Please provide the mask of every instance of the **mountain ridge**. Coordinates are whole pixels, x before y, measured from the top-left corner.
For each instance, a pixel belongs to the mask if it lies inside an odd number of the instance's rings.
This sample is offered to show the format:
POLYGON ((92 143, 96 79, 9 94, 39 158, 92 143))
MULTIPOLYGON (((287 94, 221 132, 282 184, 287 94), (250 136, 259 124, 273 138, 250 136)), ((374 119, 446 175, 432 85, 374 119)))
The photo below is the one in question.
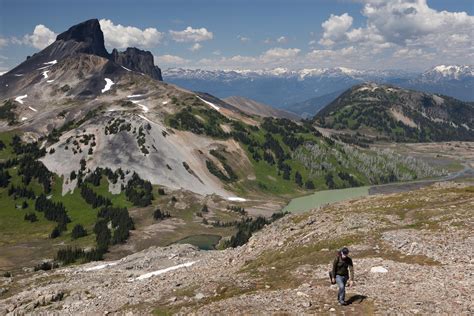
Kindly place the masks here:
POLYGON ((346 129, 360 132, 361 128, 368 128, 378 131, 375 133, 397 141, 442 141, 452 139, 469 141, 474 139, 474 107, 472 103, 463 102, 450 97, 405 89, 389 85, 382 85, 375 83, 366 83, 361 85, 357 85, 347 90, 336 99, 316 114, 314 121, 326 128, 346 129))
POLYGON ((222 100, 236 107, 240 110, 248 114, 259 115, 257 116, 267 117, 286 118, 295 120, 299 120, 300 118, 299 116, 293 113, 289 112, 279 109, 277 109, 265 104, 257 102, 248 98, 237 96, 231 96, 222 100))

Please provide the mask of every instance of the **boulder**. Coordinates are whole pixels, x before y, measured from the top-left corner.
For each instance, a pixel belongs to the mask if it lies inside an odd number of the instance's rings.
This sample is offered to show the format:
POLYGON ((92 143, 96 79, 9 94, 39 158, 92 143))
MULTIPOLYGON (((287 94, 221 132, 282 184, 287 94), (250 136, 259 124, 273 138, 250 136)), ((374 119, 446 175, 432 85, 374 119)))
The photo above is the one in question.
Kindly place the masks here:
POLYGON ((381 266, 374 266, 376 267, 372 267, 370 270, 371 273, 387 273, 388 271, 387 269, 381 266))

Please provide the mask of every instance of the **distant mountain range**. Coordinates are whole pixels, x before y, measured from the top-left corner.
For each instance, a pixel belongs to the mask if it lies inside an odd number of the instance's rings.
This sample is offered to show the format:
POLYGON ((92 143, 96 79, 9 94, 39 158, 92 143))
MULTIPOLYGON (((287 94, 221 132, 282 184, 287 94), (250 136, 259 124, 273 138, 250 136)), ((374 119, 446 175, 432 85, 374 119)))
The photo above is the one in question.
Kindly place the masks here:
POLYGON ((297 71, 293 71, 282 68, 267 70, 194 70, 178 68, 165 70, 163 74, 164 80, 194 91, 205 91, 223 99, 230 96, 242 96, 278 108, 282 108, 291 111, 293 104, 312 98, 347 89, 356 84, 366 81, 383 81, 387 78, 411 78, 416 76, 405 72, 373 71, 362 71, 339 67, 341 68, 304 69, 297 71))
POLYGON ((398 86, 427 92, 443 94, 466 101, 474 101, 474 66, 440 65, 421 73, 408 72, 399 70, 378 71, 374 70, 358 70, 341 67, 333 68, 326 68, 304 69, 296 71, 280 68, 268 70, 195 70, 178 68, 168 69, 163 72, 164 80, 195 91, 206 91, 221 98, 232 96, 241 96, 304 116, 313 116, 320 109, 335 99, 339 93, 357 84, 370 81, 380 83, 393 84, 398 86))

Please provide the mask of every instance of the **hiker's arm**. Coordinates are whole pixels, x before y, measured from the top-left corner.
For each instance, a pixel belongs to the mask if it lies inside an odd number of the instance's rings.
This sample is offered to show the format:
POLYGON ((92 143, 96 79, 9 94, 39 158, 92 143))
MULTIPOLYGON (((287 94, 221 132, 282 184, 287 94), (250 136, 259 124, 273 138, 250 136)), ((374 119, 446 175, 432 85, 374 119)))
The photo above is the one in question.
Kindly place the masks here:
POLYGON ((332 267, 332 275, 335 280, 336 278, 336 272, 337 268, 338 258, 336 257, 333 262, 332 267))
POLYGON ((351 260, 351 264, 348 266, 349 274, 349 279, 350 281, 354 281, 354 270, 353 265, 351 260))

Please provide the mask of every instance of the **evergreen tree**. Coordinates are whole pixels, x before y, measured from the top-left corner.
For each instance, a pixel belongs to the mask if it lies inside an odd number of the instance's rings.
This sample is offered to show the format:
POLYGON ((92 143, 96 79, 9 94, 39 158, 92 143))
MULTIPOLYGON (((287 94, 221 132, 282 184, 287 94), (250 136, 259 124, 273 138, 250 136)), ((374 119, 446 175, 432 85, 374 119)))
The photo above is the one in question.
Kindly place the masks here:
POLYGON ((60 228, 58 227, 60 226, 55 226, 53 230, 50 235, 50 238, 53 239, 54 239, 60 236, 61 232, 60 228))
POLYGON ((8 171, 6 170, 1 170, 0 168, 0 187, 6 188, 8 185, 10 181, 11 177, 8 171))
POLYGON ((313 181, 309 180, 305 183, 305 188, 309 190, 315 189, 315 187, 313 181))
POLYGON ((171 217, 172 216, 168 213, 170 212, 161 211, 159 208, 155 210, 153 214, 153 218, 156 220, 163 220, 163 219, 171 217))
POLYGON ((25 221, 36 222, 38 220, 36 214, 32 212, 31 212, 27 214, 25 214, 24 219, 25 221))
POLYGON ((303 182, 301 174, 297 171, 296 170, 295 177, 295 183, 299 186, 301 187, 303 184, 303 182))
POLYGON ((72 239, 75 239, 80 238, 86 236, 87 236, 87 232, 81 224, 76 224, 72 230, 71 235, 72 239))
POLYGON ((94 209, 95 208, 102 206, 108 206, 112 204, 110 200, 94 192, 95 191, 87 186, 88 185, 83 184, 81 187, 81 195, 87 203, 91 205, 94 209))
POLYGON ((70 223, 70 219, 67 214, 65 207, 62 203, 49 200, 47 198, 43 193, 35 200, 35 210, 39 211, 44 213, 46 219, 51 221, 55 221, 63 227, 65 227, 66 223, 70 223))
POLYGON ((129 180, 125 189, 125 194, 128 200, 136 206, 143 207, 150 205, 153 198, 152 190, 152 186, 150 182, 142 179, 134 172, 130 180, 129 180))

